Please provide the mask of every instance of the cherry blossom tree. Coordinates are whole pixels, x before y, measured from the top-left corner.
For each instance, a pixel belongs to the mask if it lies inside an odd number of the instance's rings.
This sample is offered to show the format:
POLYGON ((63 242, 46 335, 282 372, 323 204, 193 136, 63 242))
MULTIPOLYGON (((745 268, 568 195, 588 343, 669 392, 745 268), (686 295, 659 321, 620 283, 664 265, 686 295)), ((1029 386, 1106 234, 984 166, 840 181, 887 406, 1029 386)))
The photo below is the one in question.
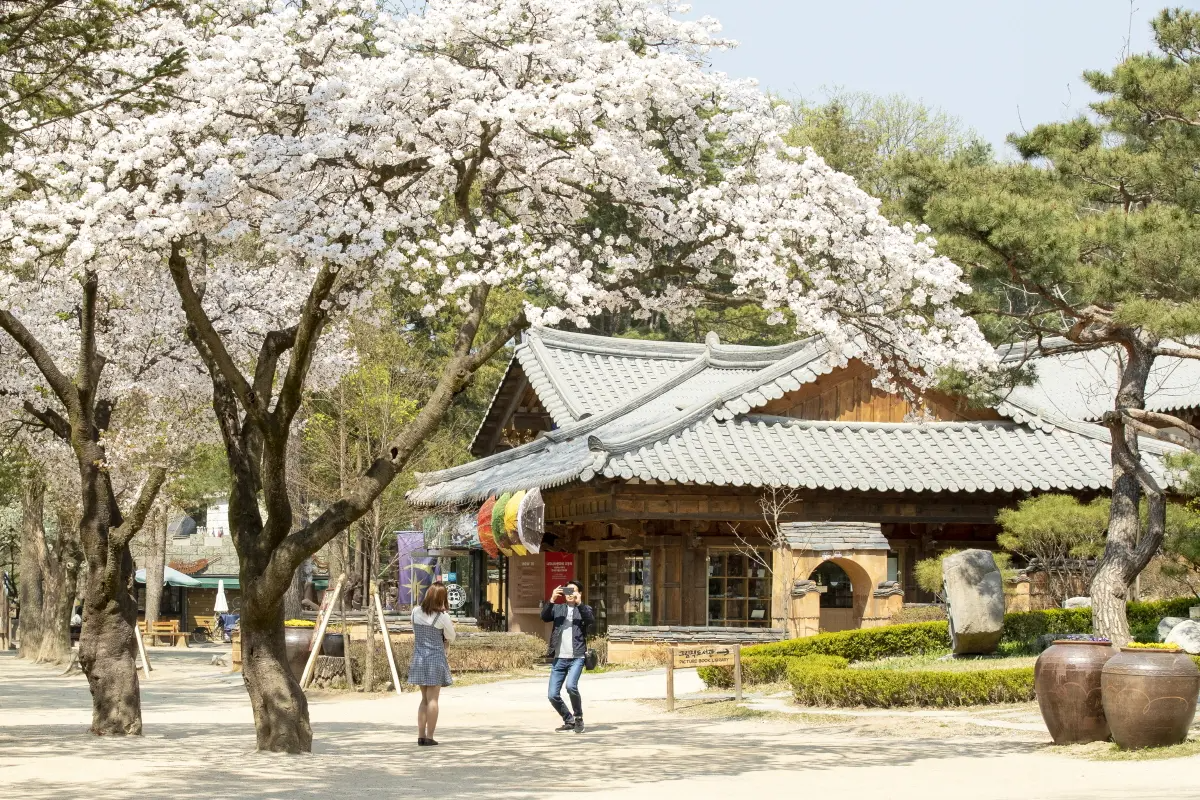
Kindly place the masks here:
POLYGON ((170 274, 192 346, 207 370, 232 477, 230 524, 241 562, 243 663, 260 749, 298 752, 312 746, 306 702, 283 657, 283 599, 297 566, 365 514, 432 433, 479 369, 526 326, 586 321, 607 308, 680 315, 713 294, 763 305, 777 323, 828 336, 839 353, 854 341, 885 383, 897 380, 919 392, 941 366, 972 370, 990 364, 992 351, 953 301, 968 288, 920 230, 892 226, 878 212, 878 203, 809 151, 786 147, 773 104, 753 86, 703 69, 705 52, 725 45, 713 20, 681 21, 670 4, 646 0, 430 0, 419 13, 390 17, 368 0, 313 0, 300 4, 238 0, 197 7, 183 27, 164 25, 149 41, 188 52, 186 67, 170 80, 169 102, 153 111, 95 123, 86 147, 69 146, 55 191, 13 228, 20 263, 36 264, 55 244, 71 269, 118 269, 139 276, 170 274), (342 321, 370 307, 373 293, 394 286, 423 299, 423 313, 455 342, 424 405, 323 512, 298 527, 287 491, 287 447, 306 386, 343 364, 342 321), (523 295, 515 314, 498 296, 523 295))

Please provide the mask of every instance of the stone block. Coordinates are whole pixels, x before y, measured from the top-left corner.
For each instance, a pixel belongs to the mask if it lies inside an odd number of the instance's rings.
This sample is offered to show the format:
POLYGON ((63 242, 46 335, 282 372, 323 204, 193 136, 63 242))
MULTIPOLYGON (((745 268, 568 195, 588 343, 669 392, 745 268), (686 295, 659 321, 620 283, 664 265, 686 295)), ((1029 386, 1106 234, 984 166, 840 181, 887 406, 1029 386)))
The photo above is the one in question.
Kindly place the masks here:
POLYGON ((1157 630, 1157 637, 1159 642, 1165 642, 1174 628, 1187 620, 1183 618, 1177 617, 1165 617, 1158 623, 1157 630))
POLYGON ((956 655, 993 653, 999 644, 1002 632, 1005 607, 1002 577, 991 552, 979 549, 970 549, 949 556, 943 560, 943 582, 948 611, 952 648, 956 655))
POLYGON ((1200 654, 1200 623, 1192 620, 1185 620, 1173 628, 1165 640, 1167 644, 1175 644, 1189 654, 1194 655, 1200 654))
POLYGON ((1076 608, 1090 608, 1092 604, 1090 596, 1082 596, 1080 597, 1074 597, 1066 599, 1063 604, 1063 608, 1067 609, 1076 608))

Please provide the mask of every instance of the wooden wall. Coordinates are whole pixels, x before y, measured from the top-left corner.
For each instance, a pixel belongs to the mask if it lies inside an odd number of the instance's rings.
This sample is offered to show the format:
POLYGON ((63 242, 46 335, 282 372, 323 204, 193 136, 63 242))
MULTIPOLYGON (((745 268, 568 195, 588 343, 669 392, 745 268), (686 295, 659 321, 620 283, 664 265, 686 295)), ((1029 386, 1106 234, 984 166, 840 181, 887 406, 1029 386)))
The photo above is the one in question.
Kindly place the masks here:
MULTIPOLYGON (((888 394, 874 387, 871 382, 875 372, 861 361, 854 359, 844 368, 838 369, 797 390, 767 404, 759 413, 811 420, 903 423, 908 416, 919 411, 900 394, 888 394)), ((937 419, 944 421, 1002 419, 997 413, 989 409, 971 409, 951 397, 931 392, 926 398, 922 410, 937 419)))

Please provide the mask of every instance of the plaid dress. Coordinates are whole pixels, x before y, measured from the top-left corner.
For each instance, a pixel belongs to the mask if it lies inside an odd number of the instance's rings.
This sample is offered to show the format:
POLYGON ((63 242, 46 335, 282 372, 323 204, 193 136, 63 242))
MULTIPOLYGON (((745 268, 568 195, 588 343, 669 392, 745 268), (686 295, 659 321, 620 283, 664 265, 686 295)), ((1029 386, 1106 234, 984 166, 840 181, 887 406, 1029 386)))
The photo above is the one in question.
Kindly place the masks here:
POLYGON ((448 686, 452 684, 452 680, 445 651, 443 630, 427 624, 418 624, 414 618, 413 626, 414 634, 414 648, 407 679, 409 684, 421 686, 448 686))

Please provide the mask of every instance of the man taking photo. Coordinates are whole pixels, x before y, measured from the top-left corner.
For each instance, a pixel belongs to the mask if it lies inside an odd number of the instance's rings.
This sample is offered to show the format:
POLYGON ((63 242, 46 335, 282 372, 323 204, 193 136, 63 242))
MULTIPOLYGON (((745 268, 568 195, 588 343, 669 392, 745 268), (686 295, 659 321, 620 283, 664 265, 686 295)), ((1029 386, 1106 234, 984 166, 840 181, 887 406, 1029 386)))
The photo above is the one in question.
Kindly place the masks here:
POLYGON ((585 665, 586 653, 586 635, 594 620, 592 608, 582 603, 582 585, 577 581, 572 580, 554 590, 550 602, 541 610, 542 621, 553 623, 550 645, 550 651, 553 658, 548 694, 550 702, 563 719, 563 725, 555 730, 583 733, 584 725, 578 682, 585 665), (564 683, 571 705, 570 710, 560 697, 564 683))

